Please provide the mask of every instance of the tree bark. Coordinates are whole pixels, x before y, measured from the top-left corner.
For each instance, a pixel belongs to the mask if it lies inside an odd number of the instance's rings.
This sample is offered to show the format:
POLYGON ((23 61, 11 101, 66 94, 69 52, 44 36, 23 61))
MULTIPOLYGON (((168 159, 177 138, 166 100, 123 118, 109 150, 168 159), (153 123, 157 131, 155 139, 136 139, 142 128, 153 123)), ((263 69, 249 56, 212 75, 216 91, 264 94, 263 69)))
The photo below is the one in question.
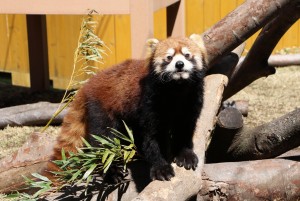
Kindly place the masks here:
MULTIPOLYGON (((292 1, 292 2, 280 10, 279 15, 268 23, 263 29, 255 41, 253 45, 242 63, 236 67, 232 75, 229 79, 229 83, 228 87, 224 90, 224 100, 230 97, 259 78, 270 75, 275 73, 276 71, 274 67, 268 65, 268 60, 274 48, 277 44, 280 39, 289 28, 299 19, 300 15, 300 6, 299 8, 300 1, 292 1)), ((273 4, 276 5, 276 3, 273 4)))
MULTIPOLYGON (((300 65, 300 54, 292 54, 282 55, 278 55, 274 54, 276 55, 270 55, 269 59, 268 60, 268 66, 275 67, 284 67, 296 65, 300 65)), ((243 62, 245 58, 244 56, 240 58, 238 66, 239 64, 240 66, 242 62, 243 64, 243 62)))
MULTIPOLYGON (((241 5, 205 32, 202 35, 208 55, 207 60, 209 64, 212 64, 231 51, 236 47, 243 42, 257 31, 276 17, 283 11, 285 7, 291 4, 299 2, 298 0, 247 0, 241 5)), ((291 16, 297 13, 293 12, 294 13, 285 13, 286 16, 291 16)))
POLYGON ((55 142, 56 142, 54 137, 46 134, 47 133, 33 133, 30 137, 28 141, 15 153, 2 159, 0 162, 0 193, 4 193, 13 190, 20 189, 21 186, 24 185, 24 179, 22 175, 31 177, 30 173, 40 173, 45 168, 48 161, 50 160, 55 142))
POLYGON ((280 155, 290 150, 300 146, 300 108, 296 109, 293 111, 270 122, 254 128, 249 128, 241 126, 242 116, 238 110, 234 108, 227 108, 221 112, 218 117, 218 125, 215 130, 211 144, 207 152, 207 161, 210 162, 233 161, 250 160, 254 160, 272 158, 280 155))
MULTIPOLYGON (((0 118, 0 128, 4 128, 8 125, 12 126, 41 125, 45 125, 51 118, 59 106, 59 104, 57 103, 39 102, 40 103, 29 104, 0 109, 0 114, 4 114, 0 118)), ((52 123, 55 124, 61 123, 64 115, 66 114, 67 110, 63 110, 54 120, 52 123)))
POLYGON ((299 158, 300 151, 296 150, 292 155, 274 159, 251 161, 240 162, 205 164, 204 169, 205 175, 203 178, 203 185, 197 197, 197 201, 220 200, 228 200, 232 201, 245 200, 257 201, 266 200, 277 200, 294 201, 299 199, 300 195, 300 156, 299 158))

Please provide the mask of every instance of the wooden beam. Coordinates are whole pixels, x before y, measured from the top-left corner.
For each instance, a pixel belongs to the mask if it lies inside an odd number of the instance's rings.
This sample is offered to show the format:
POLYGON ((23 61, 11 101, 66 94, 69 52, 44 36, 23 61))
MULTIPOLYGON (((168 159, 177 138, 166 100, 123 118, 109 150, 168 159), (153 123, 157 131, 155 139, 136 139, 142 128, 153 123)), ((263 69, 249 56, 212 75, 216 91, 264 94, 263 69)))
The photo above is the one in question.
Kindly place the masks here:
POLYGON ((185 35, 185 1, 183 0, 181 0, 167 7, 167 36, 180 37, 184 37, 185 35))
POLYGON ((28 45, 29 58, 30 74, 30 84, 32 91, 41 91, 49 88, 49 76, 48 57, 47 40, 46 19, 46 15, 27 15, 26 17, 27 23, 28 45))
MULTIPOLYGON (((87 0, 26 0, 14 0, 14 4, 9 0, 0 0, 0 14, 61 14, 84 15, 89 13, 89 10, 96 10, 100 14, 130 14, 130 0, 87 0)), ((151 1, 153 5, 153 11, 159 10, 181 0, 155 0, 151 1)))

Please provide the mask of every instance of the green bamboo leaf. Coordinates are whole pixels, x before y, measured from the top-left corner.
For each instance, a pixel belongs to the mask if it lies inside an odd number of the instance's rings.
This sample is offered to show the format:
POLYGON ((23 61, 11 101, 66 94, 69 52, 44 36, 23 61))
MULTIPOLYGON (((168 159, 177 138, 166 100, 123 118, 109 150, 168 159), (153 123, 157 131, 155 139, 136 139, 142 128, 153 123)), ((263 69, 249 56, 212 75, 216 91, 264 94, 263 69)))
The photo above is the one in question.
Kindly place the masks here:
POLYGON ((131 160, 134 156, 136 152, 135 150, 132 150, 129 155, 125 162, 126 163, 128 163, 130 160, 131 162, 131 160))
POLYGON ((119 138, 131 143, 131 140, 120 132, 113 128, 109 128, 111 129, 111 133, 118 137, 119 138))
POLYGON ((108 156, 111 152, 108 150, 106 150, 103 155, 102 158, 102 162, 101 160, 102 164, 104 164, 108 156))
POLYGON ((121 144, 119 139, 118 138, 114 138, 114 141, 116 145, 120 145, 121 144))
POLYGON ((134 140, 132 130, 130 129, 129 128, 126 123, 122 120, 126 130, 133 144, 134 142, 134 140))
POLYGON ((82 178, 82 179, 86 179, 93 171, 97 166, 97 164, 95 164, 91 165, 91 166, 85 173, 82 178))
POLYGON ((113 153, 111 154, 110 154, 109 158, 108 158, 103 166, 104 169, 103 172, 106 173, 112 162, 115 156, 115 154, 113 153))
POLYGON ((66 159, 66 157, 64 149, 62 147, 61 152, 62 160, 65 161, 66 159))
POLYGON ((130 153, 130 152, 125 150, 123 153, 123 157, 124 155, 123 159, 125 162, 128 157, 130 153))
POLYGON ((102 137, 96 135, 92 135, 95 139, 101 143, 101 144, 111 146, 109 147, 114 147, 114 145, 110 142, 108 141, 111 139, 105 139, 102 137))
POLYGON ((78 177, 83 173, 81 172, 83 171, 79 170, 74 174, 73 175, 70 180, 69 178, 69 181, 72 182, 76 180, 77 178, 78 180, 78 177))
POLYGON ((39 179, 43 181, 47 181, 50 182, 50 180, 48 178, 37 173, 32 173, 31 175, 34 177, 39 179))
POLYGON ((93 147, 83 138, 81 138, 86 147, 90 147, 88 148, 93 147))

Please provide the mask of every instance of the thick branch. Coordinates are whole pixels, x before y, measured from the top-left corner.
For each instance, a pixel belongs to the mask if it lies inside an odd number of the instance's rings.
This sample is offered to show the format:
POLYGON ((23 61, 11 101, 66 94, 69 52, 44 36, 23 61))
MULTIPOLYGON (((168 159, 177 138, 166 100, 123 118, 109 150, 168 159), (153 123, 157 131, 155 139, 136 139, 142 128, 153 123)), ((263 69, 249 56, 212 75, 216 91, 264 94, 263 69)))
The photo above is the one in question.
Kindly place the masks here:
POLYGON ((267 24, 260 33, 252 47, 244 60, 240 65, 236 67, 234 72, 229 80, 229 84, 224 93, 224 100, 225 100, 236 93, 240 90, 247 86, 258 78, 270 75, 275 73, 275 68, 268 65, 268 59, 277 43, 287 30, 299 19, 300 15, 300 7, 296 6, 299 1, 294 1, 280 11, 280 15, 267 24))
MULTIPOLYGON (((212 64, 223 56, 227 54, 244 41, 265 25, 273 18, 277 16, 282 12, 283 8, 295 1, 293 0, 248 0, 237 8, 232 12, 225 17, 204 33, 202 35, 208 55, 207 59, 209 64, 212 64)), ((291 17, 292 13, 285 13, 285 15, 291 17)))
MULTIPOLYGON (((300 54, 288 54, 286 55, 270 55, 269 59, 268 60, 268 64, 266 65, 273 67, 283 67, 296 65, 300 65, 300 54)), ((246 57, 241 57, 239 61, 238 67, 239 66, 244 62, 245 58, 246 57)))
POLYGON ((271 158, 275 157, 299 146, 300 146, 300 107, 289 113, 270 122, 254 128, 247 128, 239 126, 242 119, 242 116, 239 111, 233 108, 228 108, 219 113, 219 118, 226 117, 222 120, 222 124, 218 123, 218 126, 215 131, 211 145, 208 150, 207 159, 210 162, 230 161, 249 160, 253 160, 271 158))

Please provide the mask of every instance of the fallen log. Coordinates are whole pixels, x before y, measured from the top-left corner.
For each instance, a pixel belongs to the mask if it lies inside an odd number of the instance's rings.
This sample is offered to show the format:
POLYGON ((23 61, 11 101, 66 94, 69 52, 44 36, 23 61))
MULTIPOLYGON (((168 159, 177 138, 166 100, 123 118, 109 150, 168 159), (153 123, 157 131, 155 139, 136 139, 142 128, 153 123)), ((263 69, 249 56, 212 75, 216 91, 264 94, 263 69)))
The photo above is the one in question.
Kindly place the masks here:
MULTIPOLYGON (((39 102, 40 103, 29 104, 0 109, 0 115, 1 113, 0 122, 0 128, 4 128, 8 125, 13 126, 22 126, 45 125, 51 118, 58 108, 59 107, 59 103, 39 102)), ((65 115, 66 111, 67 110, 63 110, 53 121, 52 123, 54 124, 58 124, 62 122, 63 116, 65 115)))
POLYGON ((274 159, 227 163, 219 163, 205 164, 204 168, 205 176, 203 176, 203 186, 197 196, 197 201, 222 200, 228 200, 232 201, 243 200, 259 201, 264 200, 279 200, 292 201, 299 200, 300 196, 300 149, 291 153, 294 155, 285 156, 281 158, 274 159))
POLYGON ((249 106, 249 101, 243 100, 227 100, 222 103, 222 107, 221 110, 222 110, 229 107, 235 108, 240 111, 243 116, 246 117, 248 116, 249 106))
POLYGON ((54 137, 45 133, 33 133, 29 138, 29 140, 16 152, 10 156, 8 156, 0 160, 0 193, 3 193, 18 189, 24 184, 24 179, 22 175, 30 177, 32 173, 41 173, 44 168, 45 168, 47 163, 50 159, 55 142, 56 142, 54 137))
POLYGON ((210 162, 233 161, 265 159, 276 157, 290 150, 300 146, 300 108, 295 109, 295 110, 276 119, 270 122, 254 128, 248 128, 242 125, 242 114, 235 108, 227 108, 222 110, 218 116, 218 122, 213 137, 212 142, 207 152, 207 161, 210 162))
MULTIPOLYGON (((202 176, 202 187, 197 196, 197 200, 201 201, 212 200, 244 200, 244 199, 256 201, 263 200, 297 200, 300 196, 300 187, 299 183, 300 173, 300 149, 294 149, 275 159, 239 162, 204 164, 202 176)), ((45 161, 49 155, 49 149, 54 145, 50 143, 43 147, 44 142, 55 141, 53 138, 47 138, 45 133, 34 133, 30 140, 24 145, 24 149, 18 153, 22 153, 20 159, 24 161, 20 163, 8 159, 4 159, 6 161, 11 161, 9 166, 3 167, 3 160, 0 163, 0 169, 1 185, 19 178, 23 181, 20 172, 16 173, 12 171, 4 176, 3 172, 9 171, 9 169, 18 169, 24 171, 35 164, 37 169, 33 171, 39 172, 43 166, 37 161, 45 161), (25 159, 23 158, 25 150, 31 147, 36 147, 37 143, 39 144, 38 152, 33 149, 28 153, 29 158, 25 159), (32 153, 39 153, 37 158, 32 157, 32 153)), ((120 192, 126 191, 121 200, 131 200, 141 189, 126 185, 119 189, 119 194, 116 192, 110 195, 110 200, 118 200, 117 196, 120 196, 120 192)), ((147 177, 145 172, 139 168, 147 168, 146 164, 139 160, 139 164, 131 164, 137 169, 133 170, 131 166, 130 169, 136 173, 135 178, 139 177, 141 186, 142 187, 147 185, 147 177)), ((57 194, 51 196, 47 196, 47 200, 53 200, 57 198, 57 194)), ((1 193, 12 189, 0 187, 1 193)), ((185 186, 181 186, 180 192, 185 191, 185 186)), ((59 200, 68 200, 63 195, 59 200)), ((72 195, 70 190, 64 194, 72 195)), ((102 198, 97 200, 105 200, 107 195, 102 198)), ((97 194, 100 192, 99 187, 97 194)), ((17 187, 13 185, 10 187, 17 187)), ((72 198, 72 200, 77 200, 72 198)))
MULTIPOLYGON (((275 67, 283 67, 296 65, 300 65, 300 54, 293 54, 281 55, 273 54, 272 56, 271 54, 268 60, 268 66, 275 67)), ((245 56, 242 56, 239 61, 238 64, 239 65, 244 62, 245 56)))

